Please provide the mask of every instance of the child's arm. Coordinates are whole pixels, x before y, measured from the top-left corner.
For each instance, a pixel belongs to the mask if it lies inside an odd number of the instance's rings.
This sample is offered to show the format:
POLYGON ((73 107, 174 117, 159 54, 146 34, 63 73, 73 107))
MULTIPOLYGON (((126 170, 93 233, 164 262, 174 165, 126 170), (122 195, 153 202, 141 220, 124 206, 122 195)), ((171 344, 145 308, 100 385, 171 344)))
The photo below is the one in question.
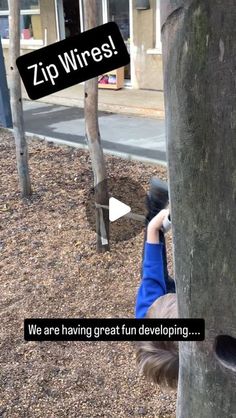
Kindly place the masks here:
POLYGON ((159 297, 166 293, 166 287, 164 275, 163 246, 159 239, 159 230, 161 229, 164 218, 168 215, 168 210, 162 210, 149 222, 147 229, 147 239, 144 250, 143 273, 141 284, 138 293, 136 303, 136 310, 135 314, 136 318, 143 318, 154 301, 159 297))
POLYGON ((147 229, 147 243, 156 244, 160 242, 159 233, 160 229, 162 228, 164 219, 168 216, 169 212, 169 209, 162 209, 149 223, 147 229))

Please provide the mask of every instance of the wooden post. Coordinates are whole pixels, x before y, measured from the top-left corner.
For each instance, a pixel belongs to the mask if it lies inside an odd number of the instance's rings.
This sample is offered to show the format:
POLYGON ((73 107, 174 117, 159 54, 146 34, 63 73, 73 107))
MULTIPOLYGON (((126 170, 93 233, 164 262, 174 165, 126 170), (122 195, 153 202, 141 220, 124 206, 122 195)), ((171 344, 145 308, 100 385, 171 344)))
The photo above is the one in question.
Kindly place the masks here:
POLYGON ((9 0, 9 32, 10 36, 9 43, 10 69, 10 90, 11 106, 13 125, 14 137, 15 137, 17 165, 20 188, 22 197, 27 197, 32 193, 31 188, 28 164, 28 155, 27 144, 25 136, 24 127, 21 91, 20 77, 16 65, 16 60, 20 54, 20 0, 9 0))
MULTIPOLYGON (((85 118, 86 138, 89 148, 92 164, 94 178, 95 196, 95 200, 96 204, 108 206, 109 201, 106 178, 106 169, 102 146, 101 145, 98 118, 98 81, 97 77, 85 82, 85 88, 84 92, 85 96, 84 103, 85 118)), ((104 252, 109 250, 109 213, 106 209, 95 206, 96 216, 97 246, 97 252, 104 252)), ((88 30, 98 25, 97 20, 97 0, 84 0, 85 30, 88 30)))
POLYGON ((236 207, 236 112, 235 89, 236 45, 235 2, 230 0, 226 3, 213 0, 163 0, 161 5, 165 101, 169 175, 174 245, 174 255, 179 311, 180 317, 205 318, 206 326, 206 337, 204 342, 184 342, 180 344, 180 366, 177 411, 177 418, 236 418, 236 310, 235 306, 236 296, 236 223, 235 219, 236 207))

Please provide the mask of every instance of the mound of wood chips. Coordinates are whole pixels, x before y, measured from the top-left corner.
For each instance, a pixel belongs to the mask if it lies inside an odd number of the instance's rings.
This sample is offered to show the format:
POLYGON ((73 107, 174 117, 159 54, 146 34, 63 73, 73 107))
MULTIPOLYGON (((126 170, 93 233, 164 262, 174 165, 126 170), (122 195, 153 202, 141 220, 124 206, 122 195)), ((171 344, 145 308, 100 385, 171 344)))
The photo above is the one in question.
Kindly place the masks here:
MULTIPOLYGON (((19 418, 60 417, 91 418, 106 417, 127 418, 132 417, 165 418, 175 417, 176 394, 163 392, 137 374, 133 342, 25 342, 23 336, 23 319, 29 317, 133 317, 136 293, 139 283, 143 237, 142 233, 128 241, 112 243, 111 252, 102 255, 96 253, 96 237, 89 225, 85 215, 86 196, 92 183, 91 163, 88 152, 63 146, 50 146, 35 139, 29 140, 29 156, 31 179, 34 192, 31 200, 22 200, 19 193, 16 166, 14 142, 9 131, 0 130, 0 159, 1 181, 0 206, 0 311, 1 318, 0 357, 0 417, 19 418)), ((151 175, 166 180, 166 168, 124 160, 113 157, 106 157, 108 175, 117 176, 124 173, 147 189, 151 175)), ((171 249, 171 238, 168 237, 169 268, 172 274, 171 249)))

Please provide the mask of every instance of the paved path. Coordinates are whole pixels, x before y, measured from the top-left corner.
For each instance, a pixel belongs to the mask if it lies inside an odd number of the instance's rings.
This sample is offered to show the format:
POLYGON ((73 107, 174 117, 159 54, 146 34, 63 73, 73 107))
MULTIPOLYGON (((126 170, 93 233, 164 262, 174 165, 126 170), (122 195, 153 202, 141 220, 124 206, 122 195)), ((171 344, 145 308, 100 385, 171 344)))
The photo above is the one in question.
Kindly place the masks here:
MULTIPOLYGON (((166 160, 165 130, 164 121, 151 118, 124 115, 105 112, 99 112, 99 123, 103 148, 105 152, 129 158, 143 161, 158 162, 165 164, 166 160)), ((28 132, 48 138, 58 140, 55 142, 61 142, 80 147, 85 147, 86 145, 84 134, 85 127, 83 109, 43 103, 39 102, 25 101, 24 106, 25 129, 28 132)))
MULTIPOLYGON (((164 96, 163 91, 134 89, 130 88, 122 88, 124 89, 117 90, 99 89, 98 94, 99 99, 98 102, 98 107, 100 111, 117 113, 126 115, 151 117, 155 118, 163 119, 165 118, 164 103, 164 96)), ((84 104, 84 84, 81 83, 49 95, 38 100, 37 103, 46 103, 71 107, 73 106, 83 108, 84 104)), ((22 98, 29 99, 23 84, 22 85, 22 98)))

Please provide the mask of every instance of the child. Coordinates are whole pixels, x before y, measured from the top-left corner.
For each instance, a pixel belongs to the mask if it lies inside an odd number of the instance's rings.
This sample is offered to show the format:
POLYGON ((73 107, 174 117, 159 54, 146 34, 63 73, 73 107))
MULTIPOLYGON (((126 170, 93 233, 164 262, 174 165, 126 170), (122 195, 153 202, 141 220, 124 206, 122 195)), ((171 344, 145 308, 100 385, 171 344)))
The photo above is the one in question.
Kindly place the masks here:
MULTIPOLYGON (((174 281, 168 277, 166 262, 165 242, 162 230, 163 223, 169 215, 169 211, 165 209, 160 210, 160 205, 157 205, 156 216, 152 217, 147 227, 146 240, 144 250, 144 258, 141 284, 138 293, 136 303, 136 318, 174 318, 178 317, 177 310, 176 293, 168 293, 174 291, 174 281)), ((140 370, 148 379, 159 385, 172 388, 177 388, 179 362, 178 349, 178 343, 173 341, 150 341, 145 342, 137 342, 136 347, 136 353, 137 363, 140 370)))

